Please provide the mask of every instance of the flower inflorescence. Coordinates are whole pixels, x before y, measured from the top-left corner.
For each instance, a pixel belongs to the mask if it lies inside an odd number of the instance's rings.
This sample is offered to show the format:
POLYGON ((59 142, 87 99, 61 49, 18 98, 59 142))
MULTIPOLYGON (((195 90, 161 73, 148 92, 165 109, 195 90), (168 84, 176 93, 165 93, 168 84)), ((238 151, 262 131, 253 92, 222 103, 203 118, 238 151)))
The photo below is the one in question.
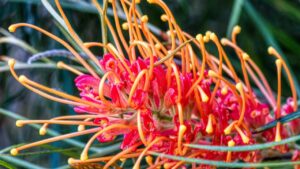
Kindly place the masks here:
MULTIPOLYGON (((50 124, 78 125, 78 132, 63 135, 28 144, 12 149, 11 154, 16 156, 19 151, 40 145, 68 138, 89 134, 93 134, 81 154, 81 159, 69 159, 70 165, 99 162, 107 162, 103 168, 107 168, 118 160, 123 160, 129 158, 137 158, 134 168, 139 168, 140 163, 144 156, 150 168, 161 166, 168 168, 177 168, 185 165, 183 161, 176 161, 165 158, 151 156, 151 151, 167 154, 188 157, 229 162, 239 160, 247 162, 258 162, 264 159, 260 151, 228 152, 201 150, 186 146, 190 144, 215 145, 232 147, 237 146, 256 144, 262 141, 266 142, 279 141, 299 132, 299 120, 295 120, 284 126, 278 121, 276 127, 258 134, 252 134, 251 131, 285 115, 295 112, 297 108, 297 98, 293 80, 285 62, 274 48, 270 47, 267 51, 276 58, 276 64, 278 80, 277 97, 272 91, 263 73, 247 53, 237 45, 237 35, 242 31, 239 26, 234 27, 231 39, 224 38, 220 40, 215 33, 208 31, 203 35, 199 33, 196 38, 181 30, 170 10, 162 0, 148 0, 148 3, 161 7, 164 13, 161 17, 162 21, 167 23, 169 30, 158 35, 153 34, 148 26, 148 15, 142 15, 136 8, 137 0, 112 0, 108 1, 114 12, 114 23, 109 20, 101 6, 96 0, 92 0, 114 40, 114 44, 109 42, 91 42, 83 43, 73 30, 58 0, 56 4, 71 36, 89 59, 84 58, 68 43, 56 36, 36 26, 24 23, 20 23, 10 26, 9 30, 13 32, 20 27, 30 27, 52 38, 66 47, 89 73, 85 74, 79 70, 62 62, 58 62, 57 67, 71 71, 76 74, 75 84, 80 92, 80 96, 74 96, 53 89, 33 81, 23 75, 18 76, 14 69, 15 60, 9 60, 10 70, 16 80, 30 90, 52 100, 73 106, 78 115, 56 117, 49 120, 20 120, 15 124, 19 127, 31 123, 41 123, 40 135, 45 135, 50 124), (99 142, 112 142, 118 136, 124 136, 121 145, 122 151, 114 156, 94 158, 89 159, 88 152, 96 138, 99 142), (288 74, 292 96, 281 106, 281 76, 282 68, 288 74), (228 46, 233 49, 238 57, 243 75, 239 77, 224 48, 228 46), (88 49, 92 47, 101 47, 108 51, 100 60, 88 49), (206 48, 207 42, 215 45, 218 51, 218 57, 211 54, 206 48), (128 20, 121 24, 117 14, 121 8, 128 20), (261 100, 254 91, 253 84, 259 89, 265 99, 261 100), (104 72, 103 77, 96 73, 97 68, 104 72), (87 60, 94 62, 92 66, 87 60), (272 116, 271 111, 276 112, 272 116)), ((277 151, 282 152, 290 151, 286 145, 276 146, 277 151)), ((198 167, 208 167, 203 164, 198 167)))

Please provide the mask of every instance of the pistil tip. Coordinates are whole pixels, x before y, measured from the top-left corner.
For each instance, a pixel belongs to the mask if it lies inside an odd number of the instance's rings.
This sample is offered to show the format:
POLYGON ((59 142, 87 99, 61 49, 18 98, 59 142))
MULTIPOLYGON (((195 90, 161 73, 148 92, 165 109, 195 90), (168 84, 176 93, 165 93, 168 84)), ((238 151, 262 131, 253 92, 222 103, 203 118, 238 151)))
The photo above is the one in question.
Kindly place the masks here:
POLYGON ((184 134, 186 130, 187 129, 185 125, 180 125, 180 126, 179 130, 181 134, 184 134))
POLYGON ((213 70, 209 70, 208 72, 208 76, 211 77, 217 77, 217 75, 213 70))
POLYGON ((63 63, 64 62, 61 61, 57 62, 57 67, 61 69, 62 67, 63 69, 63 63))
POLYGON ((154 0, 147 0, 147 2, 151 4, 154 3, 154 0))
POLYGON ((85 130, 85 126, 83 125, 79 125, 77 129, 78 131, 82 131, 85 130))
POLYGON ((237 25, 233 28, 233 32, 237 34, 239 34, 241 31, 241 27, 238 25, 237 25))
POLYGON ((227 42, 226 38, 222 38, 221 40, 221 44, 224 46, 226 46, 226 40, 227 42))
POLYGON ((167 169, 171 168, 172 164, 170 163, 166 163, 163 165, 165 169, 167 169))
POLYGON ((161 49, 161 45, 157 43, 156 45, 155 43, 155 47, 158 51, 159 50, 161 49))
POLYGON ((268 52, 271 56, 274 52, 276 50, 271 46, 269 47, 268 48, 268 52))
POLYGON ((231 140, 228 142, 228 146, 231 147, 235 146, 235 142, 232 140, 231 140))
POLYGON ((240 91, 243 89, 242 83, 240 82, 236 84, 236 89, 240 91))
POLYGON ((147 163, 150 165, 154 164, 153 163, 153 157, 151 156, 146 156, 146 158, 145 158, 147 163))
POLYGON ((74 164, 75 160, 73 158, 69 158, 68 161, 69 166, 70 165, 74 164))
POLYGON ((168 16, 166 14, 162 14, 164 15, 161 15, 160 19, 164 22, 168 21, 168 16))
POLYGON ((10 154, 14 156, 18 155, 19 152, 18 151, 16 148, 12 148, 14 149, 11 149, 10 154))
POLYGON ((243 52, 242 57, 244 60, 247 60, 251 57, 246 53, 244 53, 243 52))
POLYGON ((281 59, 277 59, 275 62, 278 67, 282 65, 282 63, 283 63, 281 59))
POLYGON ((16 27, 14 25, 10 25, 12 26, 9 26, 8 30, 10 31, 8 32, 15 32, 16 31, 16 27))
POLYGON ((25 75, 20 75, 19 78, 19 80, 21 83, 26 81, 26 79, 27 79, 25 75))
POLYGON ((199 42, 203 40, 203 35, 201 34, 197 34, 196 37, 197 41, 199 41, 199 42))
POLYGON ((149 22, 147 21, 149 20, 147 15, 143 15, 145 16, 142 16, 141 21, 145 23, 145 22, 149 22))
POLYGON ((21 120, 17 120, 16 122, 16 126, 19 127, 23 127, 24 124, 23 123, 21 120))
POLYGON ((47 129, 43 128, 40 128, 39 133, 39 134, 43 136, 44 135, 47 133, 47 129))
POLYGON ((217 40, 217 37, 215 33, 211 33, 209 37, 210 37, 211 40, 217 40))
POLYGON ((129 28, 128 23, 126 22, 122 24, 122 29, 124 30, 128 30, 129 28))
POLYGON ((227 87, 223 87, 221 90, 221 94, 224 95, 226 95, 228 92, 228 88, 227 87))
POLYGON ((16 63, 15 59, 11 59, 8 61, 8 65, 11 67, 16 63))

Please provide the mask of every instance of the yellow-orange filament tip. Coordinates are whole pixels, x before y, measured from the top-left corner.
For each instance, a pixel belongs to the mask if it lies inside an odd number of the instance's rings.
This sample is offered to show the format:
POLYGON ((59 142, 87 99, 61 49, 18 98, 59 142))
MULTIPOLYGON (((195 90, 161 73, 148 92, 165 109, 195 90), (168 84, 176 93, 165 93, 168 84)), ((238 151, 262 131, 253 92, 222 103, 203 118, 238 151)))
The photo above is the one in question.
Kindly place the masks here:
POLYGON ((241 84, 240 82, 236 84, 236 89, 240 91, 243 90, 242 82, 241 84))
POLYGON ((277 142, 281 141, 280 127, 280 123, 277 123, 276 128, 275 142, 277 142))
POLYGON ((223 87, 221 90, 221 94, 224 95, 226 95, 228 92, 228 88, 227 87, 223 87))
POLYGON ((122 29, 124 30, 128 30, 129 28, 129 26, 127 22, 126 22, 122 24, 122 29))
POLYGON ((168 20, 168 16, 166 14, 162 14, 164 15, 160 15, 162 16, 160 17, 163 22, 169 21, 168 20))
POLYGON ((78 131, 82 131, 85 130, 85 126, 83 125, 79 125, 77 129, 78 131))
POLYGON ((75 160, 73 158, 69 158, 68 161, 69 166, 70 165, 74 164, 75 160))
POLYGON ((144 22, 148 22, 148 17, 149 16, 145 15, 143 17, 142 15, 141 21, 144 22))
POLYGON ((22 75, 19 76, 19 81, 22 83, 24 83, 26 80, 27 79, 26 76, 22 75))
POLYGON ((223 38, 221 39, 221 43, 224 47, 226 44, 226 40, 227 42, 226 38, 223 38))
POLYGON ((270 55, 275 53, 275 49, 274 48, 270 46, 269 48, 268 46, 268 52, 270 55))
POLYGON ((147 0, 147 2, 151 4, 152 3, 154 3, 154 0, 147 0))
POLYGON ((208 72, 208 76, 211 77, 217 77, 218 76, 214 71, 210 70, 208 72))
POLYGON ((283 64, 283 63, 281 59, 277 59, 275 62, 278 68, 279 67, 283 64))
POLYGON ((57 61, 57 67, 61 69, 63 68, 63 64, 60 60, 58 63, 57 61))
POLYGON ((155 47, 158 51, 159 50, 163 47, 161 45, 157 43, 156 45, 155 43, 155 47))
POLYGON ((164 169, 168 169, 172 167, 173 163, 166 163, 163 165, 164 169))
POLYGON ((241 32, 241 27, 238 25, 236 25, 233 29, 233 33, 238 34, 241 32))
POLYGON ((8 64, 11 68, 15 63, 16 61, 14 59, 10 59, 8 62, 8 64))
POLYGON ((250 140, 249 137, 247 137, 241 129, 236 125, 235 126, 235 127, 237 131, 242 139, 243 143, 245 144, 249 143, 250 140))
POLYGON ((146 158, 145 158, 148 165, 153 165, 153 157, 151 156, 146 156, 146 158))
POLYGON ((215 33, 211 33, 210 35, 210 39, 213 40, 217 40, 217 37, 215 33))
POLYGON ((40 127, 39 134, 43 136, 44 135, 47 133, 47 129, 43 127, 41 129, 40 127))
POLYGON ((249 60, 250 56, 246 53, 244 53, 243 52, 242 57, 244 60, 249 60))
POLYGON ((21 120, 17 120, 16 122, 16 126, 19 127, 23 127, 24 124, 23 123, 21 120))
POLYGON ((18 151, 16 148, 12 148, 14 149, 11 149, 10 154, 14 156, 18 155, 19 152, 18 151))
POLYGON ((232 147, 235 146, 235 142, 232 140, 231 139, 228 143, 228 147, 232 147))
POLYGON ((213 133, 213 126, 212 122, 213 120, 213 116, 210 114, 208 118, 208 123, 206 128, 206 132, 209 134, 213 133))
POLYGON ((185 134, 186 129, 187 129, 185 125, 180 125, 179 131, 179 135, 183 136, 184 132, 185 134))
POLYGON ((199 42, 203 40, 203 35, 201 34, 197 34, 196 37, 197 41, 199 41, 199 42))
POLYGON ((14 25, 10 25, 12 26, 9 26, 8 30, 10 31, 8 32, 15 32, 16 31, 16 27, 14 25))

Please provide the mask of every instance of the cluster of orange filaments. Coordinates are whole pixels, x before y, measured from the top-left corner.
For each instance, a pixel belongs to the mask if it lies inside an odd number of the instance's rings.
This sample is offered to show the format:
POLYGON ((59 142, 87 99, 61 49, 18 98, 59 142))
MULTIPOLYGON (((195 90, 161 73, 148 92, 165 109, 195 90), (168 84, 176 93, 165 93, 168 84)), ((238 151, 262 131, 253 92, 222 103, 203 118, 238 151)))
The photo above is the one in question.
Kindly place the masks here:
MULTIPOLYGON (((148 3, 161 7, 164 13, 161 17, 162 21, 167 23, 169 29, 166 33, 154 34, 148 26, 148 16, 140 13, 136 8, 137 0, 108 0, 103 7, 95 0, 91 0, 102 17, 105 30, 107 26, 114 40, 114 44, 106 42, 105 35, 103 43, 95 42, 83 43, 72 28, 58 0, 55 0, 57 7, 73 39, 94 64, 90 64, 70 45, 60 38, 39 27, 24 23, 14 24, 8 28, 12 32, 21 27, 30 27, 50 37, 60 43, 71 52, 77 60, 89 73, 85 74, 71 66, 61 62, 57 63, 58 68, 65 69, 78 75, 75 82, 80 94, 79 98, 37 83, 22 75, 18 76, 14 69, 15 60, 9 60, 10 70, 16 80, 30 90, 46 98, 62 103, 74 106, 74 110, 81 114, 69 116, 62 116, 47 120, 20 120, 15 123, 20 127, 24 125, 38 123, 43 124, 40 130, 40 135, 45 135, 50 124, 77 125, 79 131, 28 144, 12 149, 11 154, 16 155, 22 150, 60 140, 88 134, 93 134, 81 154, 81 159, 69 159, 70 165, 97 162, 105 162, 105 169, 117 161, 129 158, 137 158, 134 168, 139 168, 140 163, 144 156, 151 169, 161 166, 168 168, 177 168, 185 165, 184 162, 176 161, 160 157, 154 159, 150 152, 156 152, 212 160, 220 160, 228 162, 239 160, 247 162, 256 162, 262 159, 259 151, 239 152, 226 152, 210 151, 194 149, 186 145, 191 143, 196 144, 233 146, 254 144, 258 141, 278 141, 290 135, 287 131, 286 127, 291 127, 293 133, 297 133, 297 127, 288 125, 284 127, 279 123, 275 127, 255 136, 250 131, 264 125, 273 120, 280 118, 282 114, 288 114, 297 110, 297 100, 293 80, 284 61, 274 48, 270 47, 267 52, 275 57, 278 77, 278 96, 274 95, 264 75, 249 55, 237 45, 237 36, 242 29, 238 26, 234 27, 231 39, 224 38, 220 40, 215 33, 208 31, 203 35, 199 33, 196 38, 181 30, 167 5, 162 0, 148 0, 148 3), (124 137, 121 146, 122 151, 114 156, 94 158, 89 159, 88 152, 93 143, 97 138, 99 142, 110 142, 120 135, 124 137), (286 71, 293 97, 281 107, 281 76, 282 68, 286 71), (242 77, 238 76, 223 47, 230 47, 234 50, 239 59, 242 71, 242 77), (100 60, 88 49, 92 47, 100 47, 108 51, 100 60), (254 92, 251 84, 255 84, 265 98, 268 103, 262 103, 254 92), (215 45, 218 51, 218 57, 211 54, 205 47, 208 42, 215 45), (108 4, 114 12, 112 23, 105 14, 108 4), (122 11, 128 20, 121 24, 117 14, 122 11), (100 69, 105 74, 101 77, 96 72, 100 69), (270 114, 270 110, 275 110, 275 116, 270 114)), ((288 151, 282 147, 277 151, 288 151)))

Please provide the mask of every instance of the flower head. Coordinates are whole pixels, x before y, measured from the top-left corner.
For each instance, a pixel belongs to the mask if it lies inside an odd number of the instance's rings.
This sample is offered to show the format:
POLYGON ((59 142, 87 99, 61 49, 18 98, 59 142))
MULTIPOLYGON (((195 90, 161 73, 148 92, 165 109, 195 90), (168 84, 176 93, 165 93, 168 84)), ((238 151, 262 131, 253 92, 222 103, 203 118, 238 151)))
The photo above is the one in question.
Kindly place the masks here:
MULTIPOLYGON (((184 163, 164 158, 156 158, 155 163, 151 158, 151 151, 167 154, 229 162, 239 160, 247 162, 257 162, 262 160, 261 151, 225 152, 195 149, 187 145, 192 144, 226 146, 230 147, 255 144, 264 141, 278 141, 291 135, 287 131, 287 127, 292 129, 293 133, 298 133, 298 121, 291 122, 286 127, 281 124, 258 135, 254 135, 251 131, 285 115, 297 111, 296 95, 292 78, 288 78, 293 96, 281 107, 281 73, 283 68, 290 75, 285 63, 273 47, 268 49, 269 53, 275 56, 278 78, 278 96, 274 96, 264 75, 248 54, 237 45, 237 35, 242 30, 238 26, 233 29, 232 38, 219 40, 216 34, 209 31, 204 35, 200 34, 194 37, 181 30, 170 10, 162 0, 152 0, 147 2, 160 6, 165 13, 160 18, 170 26, 167 32, 161 32, 158 37, 148 25, 148 15, 142 16, 136 8, 137 1, 109 1, 114 13, 114 24, 107 18, 104 9, 94 0, 92 2, 102 15, 105 23, 113 37, 115 45, 106 42, 100 43, 96 42, 82 43, 71 27, 62 9, 58 0, 56 0, 57 6, 68 28, 70 34, 94 64, 90 64, 84 59, 66 42, 45 30, 29 24, 22 23, 11 25, 10 30, 14 31, 18 28, 25 26, 35 29, 59 42, 67 48, 88 72, 85 74, 68 65, 60 63, 59 67, 69 70, 78 75, 74 81, 80 96, 72 96, 37 83, 24 76, 18 76, 14 69, 14 61, 9 62, 12 74, 19 82, 29 89, 49 99, 74 106, 78 115, 57 117, 49 120, 40 120, 18 121, 18 126, 30 123, 43 123, 42 131, 44 135, 49 124, 76 125, 80 126, 79 131, 29 144, 13 149, 12 154, 16 154, 20 151, 31 147, 67 138, 88 134, 93 134, 81 154, 81 159, 71 159, 70 163, 77 164, 101 161, 107 162, 104 169, 119 159, 137 158, 134 168, 139 168, 139 163, 145 155, 149 166, 184 167, 184 163), (105 157, 89 159, 88 150, 96 138, 100 142, 111 142, 118 136, 122 136, 121 152, 113 157, 105 157), (242 69, 242 76, 238 76, 224 49, 227 46, 234 49, 242 69), (95 46, 103 47, 107 52, 100 60, 88 49, 95 46), (121 25, 117 15, 116 3, 120 3, 127 18, 126 22, 121 25), (212 55, 205 47, 208 42, 216 45, 219 53, 218 57, 212 55), (260 100, 251 85, 252 81, 264 96, 266 100, 260 100), (96 70, 100 70, 104 73, 101 77, 96 70), (129 36, 129 42, 125 37, 124 33, 129 36), (274 109, 275 115, 270 114, 274 109)), ((203 164, 199 167, 208 167, 203 164)), ((283 151, 282 147, 277 149, 283 151)))

